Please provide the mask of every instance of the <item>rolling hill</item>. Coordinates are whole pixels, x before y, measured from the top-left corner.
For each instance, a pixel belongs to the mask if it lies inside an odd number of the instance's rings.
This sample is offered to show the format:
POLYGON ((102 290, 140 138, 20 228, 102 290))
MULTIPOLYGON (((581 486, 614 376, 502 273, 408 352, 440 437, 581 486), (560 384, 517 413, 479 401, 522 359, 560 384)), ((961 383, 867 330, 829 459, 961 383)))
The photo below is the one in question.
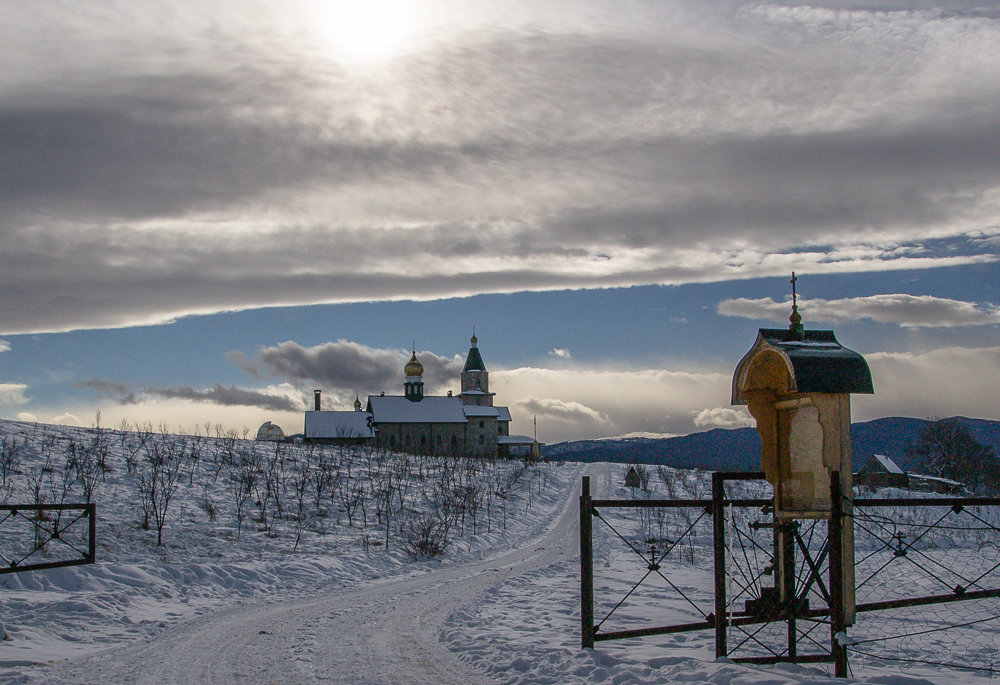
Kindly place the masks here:
MULTIPOLYGON (((547 459, 588 462, 602 461, 667 465, 679 468, 698 468, 712 470, 755 470, 759 469, 760 449, 759 438, 754 428, 718 429, 671 438, 613 438, 559 443, 545 447, 543 454, 547 459)), ((851 431, 854 466, 858 468, 874 453, 887 455, 905 468, 913 467, 904 456, 907 444, 916 440, 929 420, 904 417, 888 417, 866 422, 853 423, 851 431)), ((995 453, 1000 454, 1000 421, 954 417, 982 443, 993 447, 995 453)))

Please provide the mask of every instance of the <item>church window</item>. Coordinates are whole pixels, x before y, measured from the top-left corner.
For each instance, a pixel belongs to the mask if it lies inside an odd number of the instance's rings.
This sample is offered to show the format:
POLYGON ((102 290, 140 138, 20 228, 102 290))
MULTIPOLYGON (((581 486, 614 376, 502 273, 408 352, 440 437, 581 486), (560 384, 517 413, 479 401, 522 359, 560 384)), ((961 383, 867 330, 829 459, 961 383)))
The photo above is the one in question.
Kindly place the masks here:
POLYGON ((484 421, 482 420, 479 421, 479 426, 480 428, 484 428, 484 421))
POLYGON ((479 444, 482 445, 484 444, 484 436, 480 435, 479 438, 479 444))

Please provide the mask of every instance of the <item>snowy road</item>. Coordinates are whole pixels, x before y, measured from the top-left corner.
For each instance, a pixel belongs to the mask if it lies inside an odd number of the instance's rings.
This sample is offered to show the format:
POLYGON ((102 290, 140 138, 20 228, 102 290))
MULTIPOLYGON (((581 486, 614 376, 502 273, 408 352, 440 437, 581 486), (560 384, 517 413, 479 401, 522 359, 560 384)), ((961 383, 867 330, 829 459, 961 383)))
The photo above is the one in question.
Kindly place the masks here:
POLYGON ((112 649, 81 660, 58 663, 43 671, 47 680, 68 683, 233 683, 326 682, 358 684, 391 683, 485 683, 491 680, 439 641, 443 624, 456 608, 476 601, 490 586, 578 554, 577 493, 570 489, 553 524, 541 535, 515 550, 489 560, 462 564, 443 564, 434 572, 374 582, 310 597, 303 597, 223 610, 192 619, 144 642, 112 649))

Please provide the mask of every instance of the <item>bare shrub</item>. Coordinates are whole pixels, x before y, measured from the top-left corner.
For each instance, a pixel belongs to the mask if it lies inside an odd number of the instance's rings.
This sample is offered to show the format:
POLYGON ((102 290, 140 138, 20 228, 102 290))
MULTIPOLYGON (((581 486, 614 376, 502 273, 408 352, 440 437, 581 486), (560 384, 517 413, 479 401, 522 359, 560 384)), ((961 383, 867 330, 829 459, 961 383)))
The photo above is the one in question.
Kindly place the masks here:
POLYGON ((4 501, 9 500, 13 487, 13 475, 18 473, 21 465, 21 448, 18 444, 15 438, 12 436, 0 439, 0 495, 4 501))
POLYGON ((444 553, 449 543, 448 534, 448 528, 440 518, 430 514, 426 514, 418 519, 408 522, 404 530, 403 548, 409 557, 415 561, 437 557, 444 553))

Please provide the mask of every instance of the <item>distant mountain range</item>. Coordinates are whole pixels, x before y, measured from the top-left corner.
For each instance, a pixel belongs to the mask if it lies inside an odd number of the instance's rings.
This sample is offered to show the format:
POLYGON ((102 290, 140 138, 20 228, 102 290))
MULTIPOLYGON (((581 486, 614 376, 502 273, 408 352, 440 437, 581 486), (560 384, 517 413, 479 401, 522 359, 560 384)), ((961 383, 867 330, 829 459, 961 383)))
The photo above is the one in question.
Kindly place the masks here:
MULTIPOLYGON (((710 470, 760 470, 760 442, 756 429, 752 428, 718 429, 683 436, 664 438, 627 437, 557 443, 543 448, 543 454, 547 459, 585 462, 600 461, 655 464, 684 468, 698 468, 710 470)), ((913 467, 904 456, 907 444, 917 441, 928 420, 902 417, 889 417, 866 422, 854 423, 851 428, 853 462, 856 471, 873 453, 882 454, 890 457, 905 470, 913 467)), ((981 443, 993 447, 995 453, 1000 457, 1000 421, 954 417, 981 443)))

